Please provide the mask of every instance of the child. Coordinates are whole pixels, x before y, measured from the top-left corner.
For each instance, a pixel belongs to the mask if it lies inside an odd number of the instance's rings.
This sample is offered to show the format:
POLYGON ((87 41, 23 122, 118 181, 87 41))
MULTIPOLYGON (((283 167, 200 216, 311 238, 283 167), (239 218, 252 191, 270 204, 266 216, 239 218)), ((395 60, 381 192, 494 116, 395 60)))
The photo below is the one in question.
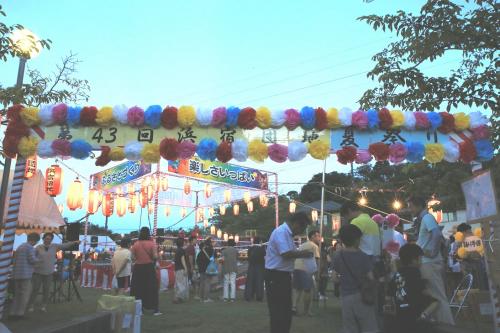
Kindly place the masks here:
POLYGON ((421 276, 420 269, 421 259, 423 255, 422 249, 417 244, 406 244, 399 250, 400 265, 390 284, 389 290, 390 296, 394 300, 396 317, 392 323, 394 326, 390 332, 432 332, 429 320, 430 316, 437 308, 439 304, 438 301, 429 295, 426 289, 426 282, 421 276))
POLYGON ((120 243, 120 248, 115 252, 111 262, 112 264, 113 273, 117 280, 117 288, 114 289, 114 294, 117 295, 128 289, 130 284, 131 266, 131 251, 129 250, 131 241, 127 238, 123 238, 120 243))

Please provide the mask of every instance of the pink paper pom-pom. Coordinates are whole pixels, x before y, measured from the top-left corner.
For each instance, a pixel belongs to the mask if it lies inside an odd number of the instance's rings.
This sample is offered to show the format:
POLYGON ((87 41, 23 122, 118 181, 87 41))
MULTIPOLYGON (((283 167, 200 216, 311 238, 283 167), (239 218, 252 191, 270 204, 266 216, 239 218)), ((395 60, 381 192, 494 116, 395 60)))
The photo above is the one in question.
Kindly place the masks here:
POLYGON ((188 140, 180 142, 177 146, 177 152, 179 156, 179 159, 189 159, 193 156, 196 151, 197 145, 188 140))
POLYGON ((285 126, 286 126, 288 130, 293 130, 299 126, 301 121, 300 113, 295 109, 289 109, 285 110, 285 126))
POLYGON ((368 125, 368 118, 366 112, 365 112, 362 110, 358 110, 352 114, 352 125, 359 129, 366 129, 368 125))
POLYGON ((394 143, 389 146, 389 152, 390 150, 389 159, 390 162, 395 164, 400 163, 405 160, 407 153, 407 149, 405 145, 401 143, 394 143))
POLYGON ((288 156, 288 147, 280 144, 273 144, 268 147, 268 151, 269 157, 272 161, 279 163, 282 163, 286 161, 288 156))
POLYGON ((57 139, 52 142, 52 148, 56 156, 70 156, 71 154, 71 144, 69 141, 61 139, 57 139))
POLYGON ((387 224, 390 228, 394 228, 399 225, 400 219, 398 215, 392 213, 386 216, 387 224))
POLYGON ((392 254, 396 254, 398 253, 400 248, 400 244, 397 242, 393 240, 389 240, 385 246, 385 250, 390 253, 392 254))
POLYGON ((474 140, 478 140, 487 139, 490 137, 490 131, 488 126, 486 125, 480 125, 479 127, 473 128, 471 129, 473 136, 474 140))
POLYGON ((128 124, 132 126, 139 127, 143 125, 144 123, 144 110, 138 106, 134 106, 129 109, 127 115, 127 120, 128 124))
POLYGON ((55 123, 60 125, 65 123, 66 122, 67 112, 67 105, 63 103, 62 103, 55 105, 52 110, 52 116, 55 123))
POLYGON ((226 108, 224 107, 218 107, 213 110, 211 124, 214 127, 220 128, 218 127, 224 127, 226 122, 226 108))
POLYGON ((357 154, 355 162, 358 164, 365 164, 369 163, 372 159, 372 155, 370 153, 367 149, 357 149, 357 154))
POLYGON ((376 214, 372 216, 372 219, 378 224, 382 224, 385 220, 385 218, 380 214, 376 214))

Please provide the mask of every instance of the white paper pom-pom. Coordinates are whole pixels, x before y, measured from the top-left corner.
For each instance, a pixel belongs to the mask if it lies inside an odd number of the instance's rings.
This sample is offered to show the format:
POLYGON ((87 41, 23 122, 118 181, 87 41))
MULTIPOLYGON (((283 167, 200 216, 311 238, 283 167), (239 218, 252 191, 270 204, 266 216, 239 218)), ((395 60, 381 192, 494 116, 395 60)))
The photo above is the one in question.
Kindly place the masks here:
POLYGON ((116 121, 121 124, 127 125, 128 123, 127 119, 128 107, 122 104, 123 105, 117 105, 113 107, 113 117, 115 120, 116 121))
POLYGON ((460 156, 459 146, 455 142, 449 141, 443 144, 443 146, 445 151, 444 160, 448 162, 452 162, 453 163, 458 161, 460 156))
POLYGON ((52 148, 52 141, 50 140, 42 140, 38 142, 37 151, 37 155, 41 158, 50 158, 55 156, 55 152, 52 148))
POLYGON ((416 120, 414 113, 411 111, 405 111, 404 114, 404 127, 408 130, 415 130, 416 120))
POLYGON ((285 122, 285 110, 281 109, 277 109, 279 110, 272 110, 271 113, 271 126, 277 128, 282 127, 285 122))
POLYGON ((38 114, 39 117, 43 126, 50 126, 54 124, 53 114, 52 110, 54 106, 55 105, 49 104, 44 104, 40 106, 40 110, 38 114))
POLYGON ((343 127, 347 127, 352 125, 352 111, 350 108, 344 107, 345 108, 341 108, 338 115, 339 119, 340 122, 343 127))
POLYGON ((212 121, 213 116, 213 112, 212 109, 204 108, 198 108, 196 111, 196 119, 199 126, 204 127, 210 126, 212 121))
POLYGON ((307 155, 308 151, 308 149, 305 143, 300 141, 290 141, 288 145, 288 157, 290 161, 299 161, 303 159, 307 155))
POLYGON ((124 148, 125 157, 129 160, 134 160, 132 161, 140 160, 141 158, 141 152, 143 148, 143 143, 139 142, 131 142, 127 144, 126 144, 124 148))
POLYGON ((231 146, 233 158, 239 162, 243 162, 247 160, 248 156, 248 143, 246 140, 242 139, 235 139, 231 146))
POLYGON ((472 112, 469 114, 470 122, 470 128, 475 128, 479 127, 483 125, 487 125, 488 121, 488 120, 485 115, 478 111, 474 111, 476 112, 472 112))

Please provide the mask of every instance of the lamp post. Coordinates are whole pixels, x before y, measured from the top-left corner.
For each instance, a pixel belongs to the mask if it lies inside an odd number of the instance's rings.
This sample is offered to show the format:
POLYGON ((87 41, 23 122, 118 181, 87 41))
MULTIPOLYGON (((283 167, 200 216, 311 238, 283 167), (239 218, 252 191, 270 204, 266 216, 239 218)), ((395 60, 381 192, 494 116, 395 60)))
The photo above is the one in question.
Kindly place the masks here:
MULTIPOLYGON (((38 37, 34 33, 27 29, 18 29, 13 32, 11 37, 12 45, 16 53, 19 57, 19 62, 16 85, 16 90, 20 90, 22 87, 25 69, 27 60, 35 57, 39 54, 41 47, 38 37)), ((10 170, 12 162, 12 158, 6 157, 5 160, 1 186, 0 189, 0 219, 2 227, 4 223, 4 212, 6 197, 10 175, 10 170)), ((14 100, 14 104, 22 103, 22 95, 18 94, 14 100)))

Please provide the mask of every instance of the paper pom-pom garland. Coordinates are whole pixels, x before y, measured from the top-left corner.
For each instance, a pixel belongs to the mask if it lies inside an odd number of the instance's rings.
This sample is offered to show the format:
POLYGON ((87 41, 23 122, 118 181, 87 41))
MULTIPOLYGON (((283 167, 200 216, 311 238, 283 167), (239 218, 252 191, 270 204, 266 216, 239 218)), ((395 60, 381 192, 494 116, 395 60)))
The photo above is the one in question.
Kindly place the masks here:
POLYGON ((38 142, 37 151, 37 155, 42 158, 50 158, 55 156, 55 153, 52 147, 52 141, 46 140, 42 140, 38 142))
POLYGON ((399 110, 391 110, 390 113, 392 120, 392 128, 396 128, 396 129, 400 128, 404 125, 405 121, 405 118, 403 112, 399 110))
POLYGON ((160 105, 150 105, 144 112, 144 123, 148 126, 152 128, 158 128, 161 126, 162 108, 160 105))
POLYGON ((341 124, 339 118, 338 110, 335 108, 329 108, 327 111, 327 117, 328 127, 332 129, 341 127, 341 124))
POLYGON ((111 150, 110 147, 106 146, 102 146, 101 149, 101 153, 97 158, 94 165, 102 167, 107 165, 111 160, 109 154, 111 150))
POLYGON ((383 161, 387 160, 390 154, 389 146, 381 142, 377 142, 379 143, 374 143, 369 146, 369 152, 372 154, 376 161, 383 161))
POLYGON ((456 242, 463 242, 465 237, 463 233, 461 232, 456 232, 454 236, 456 242))
POLYGON ((196 112, 193 106, 180 106, 178 110, 177 119, 178 123, 180 127, 185 128, 193 126, 196 120, 196 112))
POLYGON ((177 152, 180 160, 181 159, 189 159, 193 157, 196 151, 196 145, 190 141, 186 140, 181 142, 177 145, 177 152))
POLYGON ((316 159, 323 160, 325 159, 329 156, 330 152, 330 148, 329 143, 321 140, 313 140, 309 145, 309 153, 312 157, 316 159))
POLYGON ((338 161, 340 163, 346 165, 355 161, 357 156, 357 151, 356 147, 352 146, 346 146, 336 152, 338 161))
POLYGON ((142 159, 147 163, 157 163, 160 159, 159 145, 152 143, 145 143, 143 147, 141 154, 142 159))
POLYGON ((126 157, 125 155, 124 148, 120 147, 113 147, 109 152, 109 157, 111 161, 122 161, 126 157))
POLYGON ((55 105, 52 109, 52 118, 54 123, 58 125, 63 125, 66 123, 67 117, 67 112, 68 108, 66 104, 62 103, 55 105))
POLYGON ((88 106, 81 108, 80 117, 80 125, 85 126, 92 126, 96 125, 96 121, 97 113, 98 111, 96 107, 92 106, 88 106))
POLYGON ((425 159, 430 163, 434 164, 442 161, 444 157, 444 150, 443 145, 439 144, 426 144, 425 147, 425 159))
POLYGON ((481 139, 483 140, 478 140, 474 142, 475 148, 477 155, 477 160, 480 161, 488 161, 492 159, 494 155, 494 150, 493 146, 491 142, 485 139, 481 139))
POLYGON ((365 164, 369 163, 372 159, 372 155, 370 153, 367 149, 357 149, 357 153, 355 161, 358 164, 365 164))
POLYGON ((131 142, 127 144, 126 144, 124 148, 124 152, 127 159, 133 161, 140 160, 142 156, 141 155, 142 150, 143 148, 143 144, 139 142, 131 142))
POLYGON ((63 157, 70 156, 71 152, 71 143, 68 141, 60 139, 57 139, 52 142, 52 149, 54 152, 55 156, 59 156, 63 157))
POLYGON ((447 112, 440 112, 439 114, 441 117, 442 121, 441 126, 438 127, 438 130, 443 133, 449 133, 454 130, 455 126, 455 119, 452 114, 451 114, 447 112))
POLYGON ((406 145, 407 150, 407 154, 406 158, 409 162, 414 163, 416 163, 421 162, 425 154, 425 145, 419 142, 408 142, 406 145))
POLYGON ((278 163, 282 163, 286 161, 288 156, 288 147, 284 145, 278 144, 273 144, 268 147, 268 152, 269 158, 273 161, 278 163))
POLYGON ((476 149, 474 145, 471 141, 467 140, 465 140, 459 144, 460 158, 461 161, 465 163, 469 163, 473 161, 476 158, 477 154, 476 149))
POLYGON ((71 156, 74 158, 83 160, 84 159, 88 158, 90 155, 92 150, 92 146, 90 144, 83 140, 75 140, 71 142, 71 156))
POLYGON ((382 130, 386 130, 390 129, 393 125, 393 121, 392 116, 390 112, 387 108, 382 108, 378 113, 379 122, 379 126, 382 130))
POLYGON ((200 142, 197 147, 196 152, 199 158, 203 160, 208 160, 212 161, 216 159, 217 142, 212 138, 203 138, 200 142))
POLYGON ((233 142, 232 147, 232 154, 234 159, 240 162, 243 162, 247 160, 248 156, 248 142, 245 140, 241 139, 237 139, 233 142))
POLYGON ((301 125, 303 129, 308 130, 314 129, 316 120, 315 117, 316 112, 315 112, 314 108, 308 106, 301 108, 300 113, 301 125))
POLYGON ((237 107, 232 106, 226 109, 226 126, 230 128, 233 128, 237 126, 238 124, 239 114, 241 110, 237 107))
POLYGON ((248 155, 250 159, 256 162, 263 162, 268 156, 268 152, 267 145, 261 141, 257 139, 253 139, 248 145, 248 155))
POLYGON ((229 162, 232 158, 232 146, 230 142, 226 141, 222 141, 218 146, 216 151, 216 155, 217 159, 218 160, 224 163, 229 162))
POLYGON ((256 110, 250 107, 246 107, 241 110, 238 116, 238 120, 237 123, 240 128, 245 129, 251 130, 257 126, 256 114, 256 110))
POLYGON ((179 153, 178 155, 177 147, 179 143, 176 139, 168 138, 166 138, 161 141, 160 146, 160 154, 164 159, 173 161, 178 159, 179 153))
POLYGON ((407 153, 407 149, 405 145, 401 143, 394 143, 389 146, 389 161, 394 164, 398 164, 402 162, 406 159, 407 153))
POLYGON ((363 130, 367 128, 368 126, 368 118, 367 113, 362 110, 358 110, 352 114, 352 125, 358 129, 363 130))
POLYGON ((205 108, 198 108, 196 112, 196 118, 197 124, 201 127, 207 127, 211 125, 212 123, 213 116, 213 112, 211 109, 205 108))
POLYGON ((453 115, 454 117, 454 124, 455 130, 462 131, 468 129, 470 126, 470 120, 469 116, 462 112, 460 112, 453 115))
POLYGON ((215 109, 214 109, 212 113, 212 118, 211 123, 212 127, 219 128, 225 126, 226 122, 226 108, 224 107, 219 107, 215 109))
POLYGON ((315 126, 316 130, 320 131, 324 130, 328 128, 328 123, 326 111, 323 108, 319 107, 315 109, 315 126))
POLYGON ((285 110, 285 125, 287 129, 291 131, 292 130, 296 129, 299 125, 301 121, 301 116, 299 112, 295 109, 289 109, 285 110))
POLYGON ((19 142, 18 145, 18 152, 22 157, 27 158, 28 158, 36 154, 37 150, 38 140, 34 137, 22 137, 19 142))
POLYGON ((177 127, 178 125, 177 115, 178 111, 176 107, 171 106, 167 106, 163 111, 161 118, 161 123, 164 128, 168 129, 172 129, 177 127))
POLYGON ((392 214, 394 213, 387 215, 386 218, 387 224, 389 228, 394 228, 398 226, 400 222, 400 217, 396 214, 392 214))
POLYGON ((380 214, 376 214, 372 216, 372 220, 374 220, 377 224, 381 225, 385 222, 385 218, 380 214))
POLYGON ((23 108, 20 114, 20 116, 22 120, 25 125, 31 127, 35 125, 39 125, 41 121, 38 115, 39 111, 39 109, 35 107, 27 107, 23 108))
MULTIPOLYGON (((53 117, 53 107, 55 106, 46 104, 45 105, 41 105, 38 114, 38 116, 40 120, 41 125, 45 126, 49 126, 54 125, 55 121, 53 117)), ((64 119, 65 123, 66 119, 64 119)))
POLYGON ((270 127, 271 127, 272 122, 271 115, 271 111, 266 107, 261 107, 257 108, 256 113, 256 118, 257 126, 262 129, 266 129, 270 127))
POLYGON ((125 125, 128 123, 127 118, 128 111, 128 107, 124 105, 117 105, 113 107, 113 116, 117 123, 118 122, 120 124, 125 125))
POLYGON ((288 145, 288 157, 290 161, 299 161, 303 159, 307 155, 308 151, 308 149, 305 143, 301 141, 290 141, 288 145))

